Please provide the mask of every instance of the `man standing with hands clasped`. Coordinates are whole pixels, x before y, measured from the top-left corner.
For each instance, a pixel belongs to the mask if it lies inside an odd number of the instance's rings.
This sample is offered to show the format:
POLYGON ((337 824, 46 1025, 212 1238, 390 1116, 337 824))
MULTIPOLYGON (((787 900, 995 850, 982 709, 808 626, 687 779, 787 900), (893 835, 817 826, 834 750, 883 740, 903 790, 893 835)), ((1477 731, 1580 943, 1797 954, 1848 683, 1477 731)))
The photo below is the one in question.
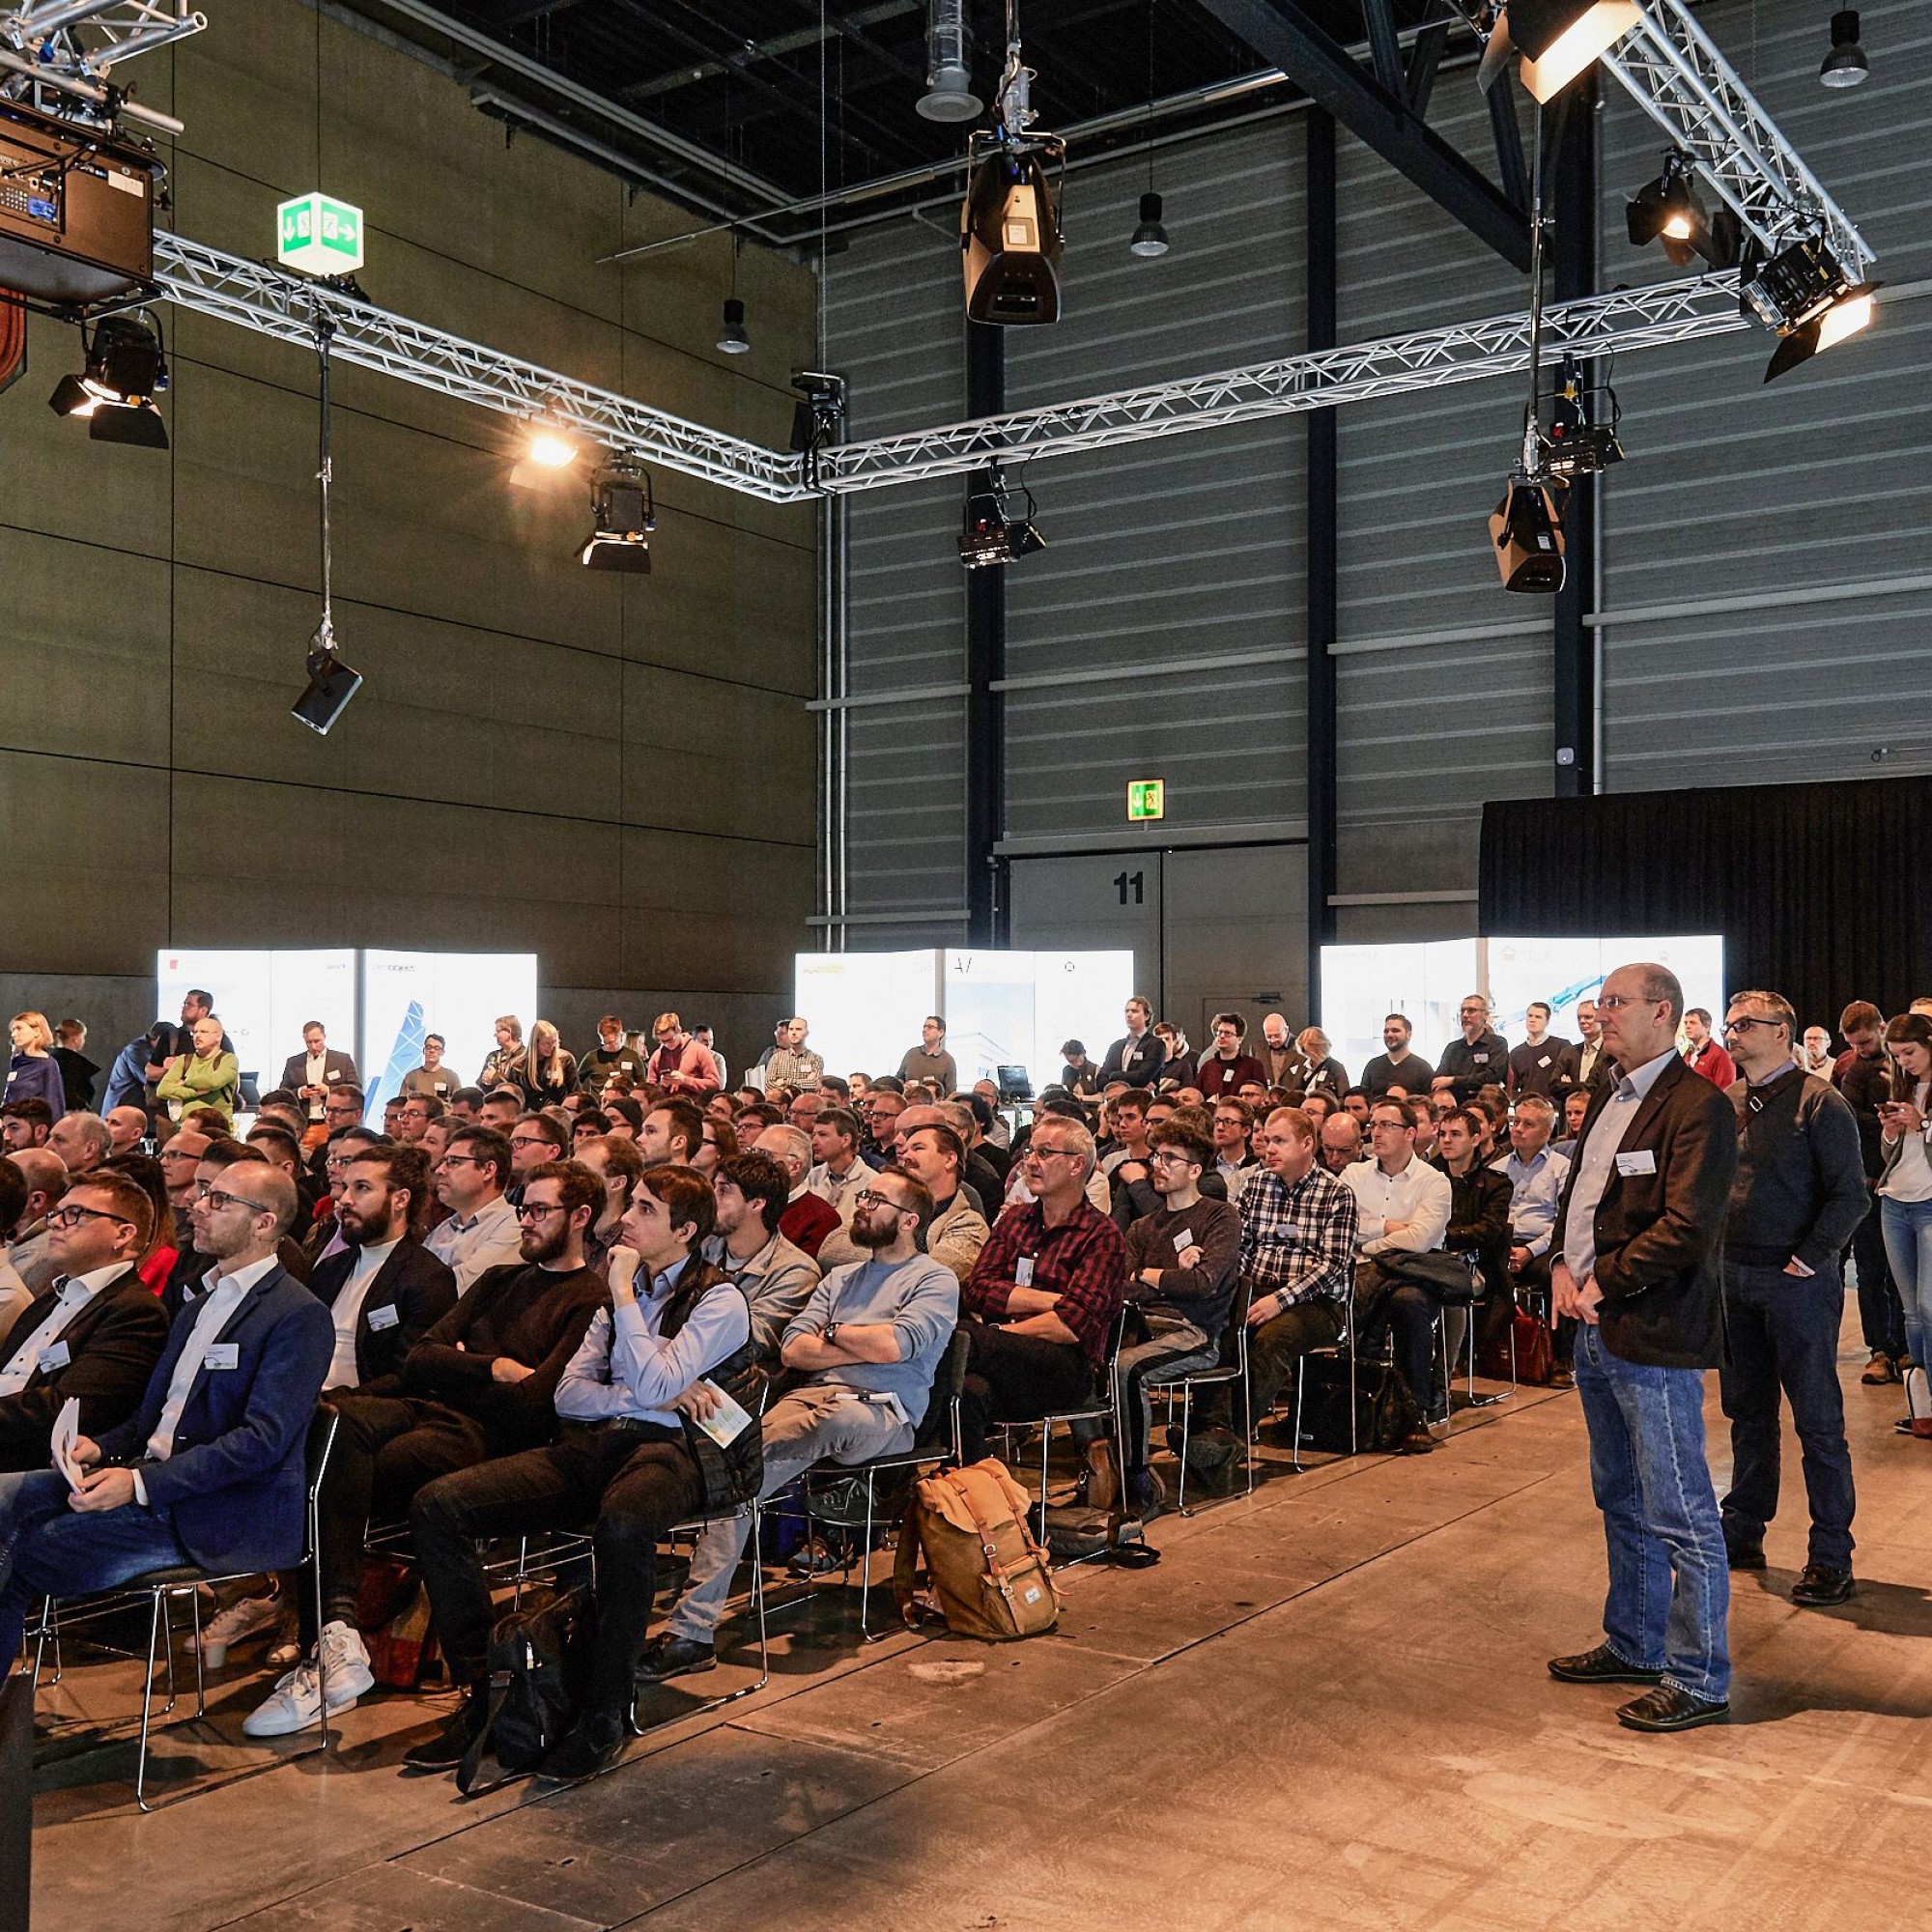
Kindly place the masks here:
POLYGON ((1722 1530, 1706 1458, 1702 1373, 1723 1359, 1719 1250, 1739 1152, 1735 1117, 1727 1097, 1690 1069, 1673 1049, 1684 999, 1677 976, 1659 964, 1622 966, 1607 978, 1599 1005, 1605 1047, 1619 1068, 1617 1079, 1596 1095, 1582 1129, 1552 1243, 1551 1286, 1556 1313, 1577 1320, 1574 1373, 1588 1427, 1592 1487, 1605 1525, 1609 1573, 1602 1645, 1549 1662, 1550 1674, 1565 1682, 1648 1685, 1653 1688, 1617 1710, 1620 1723, 1641 1731, 1679 1731, 1729 1715, 1728 1570, 1722 1530))
POLYGON ((1855 1492, 1835 1360, 1844 1307, 1840 1254, 1869 1208, 1858 1124, 1849 1105, 1826 1081, 1803 1070, 1793 1057, 1797 1019, 1788 1002, 1773 991, 1733 994, 1724 1025, 1725 1043, 1743 1077, 1728 1092, 1737 1115, 1740 1159, 1725 1230, 1723 1293, 1728 1347, 1720 1377, 1723 1409, 1731 1424, 1734 1479, 1720 1509, 1731 1568, 1762 1570, 1764 1529, 1776 1511, 1779 1482, 1779 1391, 1788 1399, 1800 1442, 1811 1521, 1807 1564, 1791 1596, 1801 1606, 1831 1606, 1851 1597, 1855 1492))

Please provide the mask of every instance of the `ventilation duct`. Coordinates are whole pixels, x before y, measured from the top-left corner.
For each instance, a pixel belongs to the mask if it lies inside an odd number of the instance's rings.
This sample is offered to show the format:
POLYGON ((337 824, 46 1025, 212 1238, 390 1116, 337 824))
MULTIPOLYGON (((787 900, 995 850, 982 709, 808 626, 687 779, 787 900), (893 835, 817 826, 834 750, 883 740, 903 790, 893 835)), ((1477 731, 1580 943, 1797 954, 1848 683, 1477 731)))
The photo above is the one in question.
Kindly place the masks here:
POLYGON ((938 123, 960 123, 978 119, 983 104, 972 88, 972 34, 965 15, 966 0, 928 0, 926 92, 916 104, 920 116, 938 123))

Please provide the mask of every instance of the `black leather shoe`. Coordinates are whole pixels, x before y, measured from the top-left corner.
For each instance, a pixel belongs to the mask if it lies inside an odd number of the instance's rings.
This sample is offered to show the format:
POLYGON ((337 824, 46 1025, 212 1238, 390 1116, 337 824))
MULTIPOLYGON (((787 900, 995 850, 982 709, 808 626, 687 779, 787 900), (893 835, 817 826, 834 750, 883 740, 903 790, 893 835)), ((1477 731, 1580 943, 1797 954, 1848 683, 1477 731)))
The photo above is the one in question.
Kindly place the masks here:
POLYGON ((1807 1565, 1790 1593, 1794 1605, 1816 1607, 1836 1605, 1847 1602, 1855 1592, 1855 1579, 1852 1573, 1813 1563, 1807 1565))
POLYGON ((1550 1674, 1561 1681, 1576 1683, 1623 1683, 1656 1685, 1662 1681, 1662 1670, 1645 1669, 1627 1662, 1605 1643, 1583 1653, 1549 1660, 1547 1666, 1550 1674))
POLYGON ((638 1682, 656 1683, 681 1676, 708 1671, 716 1666, 715 1647, 709 1644, 664 1634, 647 1644, 637 1664, 635 1674, 638 1682))
POLYGON ((1644 1732, 1676 1732, 1727 1719, 1730 1709, 1728 1700, 1705 1701, 1675 1686, 1660 1684, 1640 1697, 1619 1708, 1617 1716, 1621 1725, 1644 1732))
POLYGON ((403 1762, 407 1768, 421 1771, 442 1771, 454 1769, 461 1764, 484 1727, 488 1714, 488 1694, 474 1691, 469 1693, 434 1737, 405 1751, 403 1762))
POLYGON ((594 1775, 612 1765, 621 1754, 627 1737, 624 1714, 587 1713, 567 1732, 538 1765, 536 1776, 551 1782, 572 1782, 594 1775))
POLYGON ((1728 1539, 1726 1544, 1728 1568, 1734 1571, 1764 1571, 1768 1565, 1763 1547, 1729 1543, 1728 1539))

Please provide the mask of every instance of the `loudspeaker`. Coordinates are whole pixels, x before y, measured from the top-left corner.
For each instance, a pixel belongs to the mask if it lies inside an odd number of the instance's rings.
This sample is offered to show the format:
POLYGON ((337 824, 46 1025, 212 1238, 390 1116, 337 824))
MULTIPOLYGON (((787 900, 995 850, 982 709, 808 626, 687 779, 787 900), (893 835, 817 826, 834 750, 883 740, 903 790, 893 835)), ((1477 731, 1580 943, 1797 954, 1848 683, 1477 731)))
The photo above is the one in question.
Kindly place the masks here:
POLYGON ((307 686, 291 710, 291 715, 320 735, 327 735, 360 687, 363 677, 326 650, 310 660, 310 674, 307 686))
POLYGON ((1514 477, 1506 488, 1505 497, 1489 519, 1490 536, 1505 590, 1516 592, 1554 595, 1565 582, 1565 542, 1553 491, 1514 477))

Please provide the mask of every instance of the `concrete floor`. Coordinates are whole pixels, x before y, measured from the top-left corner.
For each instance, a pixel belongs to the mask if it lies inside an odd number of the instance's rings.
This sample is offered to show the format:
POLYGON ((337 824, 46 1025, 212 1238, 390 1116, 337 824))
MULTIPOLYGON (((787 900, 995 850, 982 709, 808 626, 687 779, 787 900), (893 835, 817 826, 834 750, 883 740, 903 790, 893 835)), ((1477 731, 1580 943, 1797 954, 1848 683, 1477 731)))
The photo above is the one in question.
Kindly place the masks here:
MULTIPOLYGON (((1739 1674, 1733 1721, 1675 1739, 1641 1738, 1613 1722, 1623 1691, 1557 1686, 1543 1660, 1596 1640, 1604 1567, 1576 1398, 1539 1390, 1458 1420, 1451 1441, 1428 1459, 1354 1459, 1294 1475, 1274 1463, 1255 1496, 1156 1523, 1157 1568, 1062 1572, 1066 1608, 1057 1634, 1007 1649, 900 1634, 862 1650, 842 1591, 776 1623, 772 1683, 711 1715, 684 1716, 696 1696, 748 1681, 739 1663, 657 1694, 666 1719, 615 1771, 576 1790, 541 1796, 526 1783, 466 1804, 445 1780, 403 1777, 395 1762, 430 1715, 419 1701, 379 1695, 349 1716, 339 1759, 293 1758, 143 1818, 130 1807, 127 1747, 69 1744, 37 1776, 36 1925, 64 1931, 313 1927, 338 1932, 559 1932, 641 1921, 659 1929, 861 1926, 967 1932, 1089 1927, 1820 1927, 1856 1932, 1928 1923, 1921 1853, 1932 1826, 1932 1520, 1921 1505, 1932 1447, 1892 1434, 1900 1392, 1860 1387, 1855 1325, 1842 1361, 1860 1491, 1860 1596, 1840 1611, 1799 1611, 1785 1596, 1804 1556, 1803 1507, 1772 1528, 1768 1574, 1740 1579, 1731 1625, 1739 1674)), ((232 1742, 262 1683, 242 1658, 216 1687, 211 1724, 173 1734, 157 1761, 164 1791, 194 1770, 230 1778, 265 1760, 232 1742)), ((128 1705, 133 1684, 123 1665, 77 1666, 43 1708, 128 1705)), ((1713 1377, 1711 1410, 1720 1490, 1726 1462, 1713 1377)))

